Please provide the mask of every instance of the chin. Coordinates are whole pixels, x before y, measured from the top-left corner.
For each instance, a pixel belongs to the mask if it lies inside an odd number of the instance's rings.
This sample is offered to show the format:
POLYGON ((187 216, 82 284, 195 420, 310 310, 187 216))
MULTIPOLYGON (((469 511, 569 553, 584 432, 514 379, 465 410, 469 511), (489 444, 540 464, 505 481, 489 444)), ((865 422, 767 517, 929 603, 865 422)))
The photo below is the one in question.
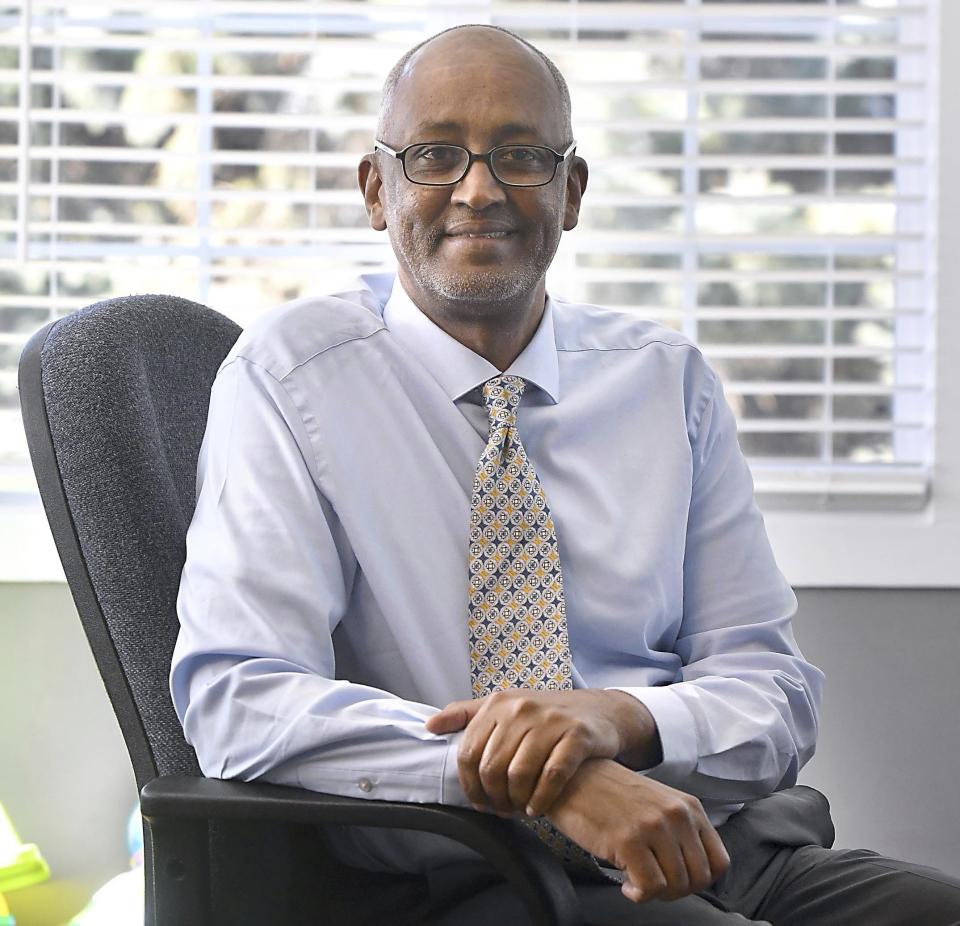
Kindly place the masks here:
POLYGON ((418 281, 423 289, 434 293, 439 297, 451 301, 500 303, 515 300, 531 293, 540 280, 527 273, 505 273, 500 269, 491 268, 477 270, 464 274, 439 273, 422 275, 418 281))

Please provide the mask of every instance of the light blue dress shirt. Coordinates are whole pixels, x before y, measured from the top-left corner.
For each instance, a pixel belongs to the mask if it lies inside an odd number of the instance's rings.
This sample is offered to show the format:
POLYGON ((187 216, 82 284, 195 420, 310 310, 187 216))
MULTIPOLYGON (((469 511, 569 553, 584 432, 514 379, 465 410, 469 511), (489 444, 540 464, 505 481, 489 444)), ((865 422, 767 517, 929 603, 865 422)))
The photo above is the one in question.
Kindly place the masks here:
MULTIPOLYGON (((173 703, 206 776, 264 780, 355 797, 470 806, 458 782, 456 752, 462 733, 437 737, 423 723, 449 701, 471 697, 467 625, 469 511, 475 468, 487 440, 488 418, 479 387, 501 371, 433 323, 415 306, 392 274, 362 276, 355 292, 301 298, 270 310, 244 331, 217 371, 198 465, 197 498, 177 604, 181 625, 170 676, 173 703)), ((797 601, 774 561, 720 382, 697 348, 677 332, 626 312, 548 298, 536 334, 506 372, 527 379, 516 427, 541 481, 554 519, 562 567, 575 687, 618 688, 642 700, 658 723, 663 763, 642 773, 698 796, 716 826, 748 800, 791 785, 814 750, 823 675, 800 654, 790 625, 797 601)), ((334 848, 345 861, 365 867, 412 871, 473 855, 439 836, 344 828, 334 848)))

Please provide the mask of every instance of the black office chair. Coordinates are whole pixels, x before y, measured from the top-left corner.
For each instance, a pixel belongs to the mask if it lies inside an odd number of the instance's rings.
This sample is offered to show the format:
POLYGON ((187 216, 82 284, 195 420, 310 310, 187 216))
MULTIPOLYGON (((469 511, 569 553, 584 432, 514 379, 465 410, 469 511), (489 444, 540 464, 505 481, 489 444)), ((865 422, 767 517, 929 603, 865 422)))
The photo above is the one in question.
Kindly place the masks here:
MULTIPOLYGON (((79 615, 126 742, 140 794, 144 831, 147 926, 351 924, 351 891, 376 892, 379 875, 342 866, 327 850, 317 828, 348 824, 432 831, 476 849, 517 890, 536 925, 574 926, 583 920, 569 876, 543 843, 519 823, 459 808, 347 798, 281 786, 203 778, 193 749, 185 741, 168 692, 168 673, 178 629, 176 600, 185 554, 185 535, 194 510, 196 466, 215 372, 241 331, 235 323, 201 304, 166 295, 137 295, 101 301, 44 326, 26 344, 19 363, 20 398, 30 454, 46 514, 79 615)), ((381 921, 388 924, 403 919, 399 911, 381 921)))

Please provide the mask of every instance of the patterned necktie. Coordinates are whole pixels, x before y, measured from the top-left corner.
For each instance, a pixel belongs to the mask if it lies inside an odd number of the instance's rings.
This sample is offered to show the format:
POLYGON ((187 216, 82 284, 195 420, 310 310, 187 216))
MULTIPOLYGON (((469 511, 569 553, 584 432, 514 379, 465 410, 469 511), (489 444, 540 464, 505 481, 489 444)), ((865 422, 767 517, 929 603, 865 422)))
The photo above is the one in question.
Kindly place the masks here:
MULTIPOLYGON (((476 468, 471 510, 469 552, 469 630, 472 692, 474 699, 508 688, 573 690, 572 667, 567 630, 561 568, 554 525, 540 481, 522 446, 516 426, 516 413, 526 382, 521 376, 499 375, 483 384, 483 398, 489 413, 489 439, 476 468)), ((554 827, 545 817, 521 818, 567 865, 582 874, 592 873, 597 880, 613 880, 602 873, 596 859, 554 827)))

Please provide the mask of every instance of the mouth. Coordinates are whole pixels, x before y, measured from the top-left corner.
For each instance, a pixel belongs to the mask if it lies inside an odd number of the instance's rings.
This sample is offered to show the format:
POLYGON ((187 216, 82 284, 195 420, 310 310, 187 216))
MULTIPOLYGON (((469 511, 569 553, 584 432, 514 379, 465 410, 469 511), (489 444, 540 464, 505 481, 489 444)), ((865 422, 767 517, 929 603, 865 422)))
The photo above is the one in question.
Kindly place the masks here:
POLYGON ((446 230, 445 236, 450 238, 472 240, 496 240, 510 237, 516 233, 517 229, 502 222, 491 221, 469 221, 456 224, 446 230))
POLYGON ((497 232, 473 233, 448 233, 447 237, 457 238, 478 239, 496 239, 505 238, 510 236, 515 233, 511 231, 499 231, 497 232))
POLYGON ((471 253, 475 255, 486 254, 490 256, 499 255, 503 257, 508 251, 512 251, 518 236, 514 230, 496 230, 494 231, 477 231, 448 233, 443 237, 451 251, 460 252, 464 254, 471 253))

